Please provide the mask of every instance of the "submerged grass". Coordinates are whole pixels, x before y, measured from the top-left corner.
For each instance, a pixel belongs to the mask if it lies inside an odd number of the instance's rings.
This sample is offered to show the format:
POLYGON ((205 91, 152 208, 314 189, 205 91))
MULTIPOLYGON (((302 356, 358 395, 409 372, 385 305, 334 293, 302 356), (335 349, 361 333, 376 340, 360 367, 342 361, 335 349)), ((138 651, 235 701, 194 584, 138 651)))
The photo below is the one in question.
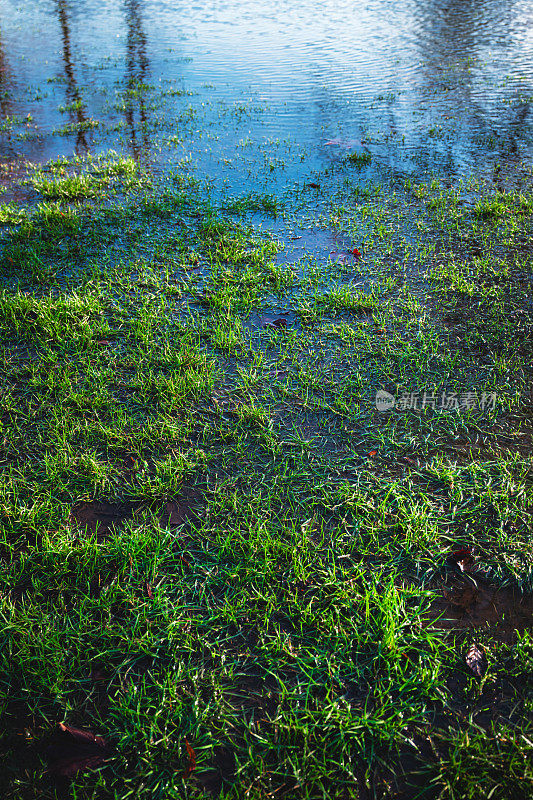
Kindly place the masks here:
POLYGON ((473 207, 470 186, 445 191, 436 183, 386 190, 368 185, 363 192, 348 181, 331 210, 331 224, 364 252, 364 259, 341 263, 291 265, 281 258, 284 241, 232 218, 249 212, 278 213, 269 197, 246 196, 216 209, 192 179, 186 188, 158 190, 125 158, 97 164, 56 163, 35 174, 32 188, 56 200, 24 211, 23 222, 4 231, 0 307, 2 399, 0 702, 2 713, 2 797, 151 798, 222 796, 229 798, 477 798, 525 798, 533 796, 531 757, 531 494, 530 355, 531 269, 530 194, 481 193, 473 207), (79 772, 67 785, 46 774, 46 748, 58 721, 102 733, 113 747, 110 758, 94 772, 79 772), (484 648, 489 667, 480 679, 466 667, 465 652, 474 640, 484 648), (462 548, 472 552, 476 571, 463 574, 450 555, 462 548), (377 389, 396 396, 397 410, 379 413, 374 402, 377 389), (280 313, 286 326, 263 326, 263 316, 280 313), (99 519, 94 500, 110 505, 99 519), (117 205, 114 191, 132 191, 117 205))

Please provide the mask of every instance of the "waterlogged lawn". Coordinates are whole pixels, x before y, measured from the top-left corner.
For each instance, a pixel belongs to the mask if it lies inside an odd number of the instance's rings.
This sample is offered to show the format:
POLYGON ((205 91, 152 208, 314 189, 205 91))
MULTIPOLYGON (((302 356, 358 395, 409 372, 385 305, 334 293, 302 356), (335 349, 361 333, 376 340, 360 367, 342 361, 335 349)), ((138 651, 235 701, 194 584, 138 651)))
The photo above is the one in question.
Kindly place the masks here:
POLYGON ((0 684, 2 772, 2 798, 354 798, 533 798, 532 738, 531 355, 533 256, 530 222, 533 196, 525 180, 502 181, 498 189, 481 181, 378 184, 360 179, 367 155, 354 156, 285 199, 254 194, 216 203, 206 185, 178 171, 166 184, 112 152, 97 159, 60 160, 27 173, 28 202, 2 205, 1 273, 0 684), (325 259, 311 248, 294 258, 290 247, 311 233, 330 231, 339 243, 325 259), (397 401, 393 410, 379 412, 374 401, 379 389, 397 401))

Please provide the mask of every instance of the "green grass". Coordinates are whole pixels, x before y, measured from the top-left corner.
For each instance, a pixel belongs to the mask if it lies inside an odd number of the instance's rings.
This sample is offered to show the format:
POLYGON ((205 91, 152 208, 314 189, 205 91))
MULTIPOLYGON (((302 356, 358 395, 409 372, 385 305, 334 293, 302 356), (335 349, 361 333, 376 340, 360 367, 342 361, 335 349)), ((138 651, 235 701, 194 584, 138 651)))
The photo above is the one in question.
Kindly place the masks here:
POLYGON ((54 131, 54 133, 60 136, 68 136, 73 134, 85 132, 97 128, 101 125, 100 121, 90 118, 76 123, 72 122, 66 124, 54 131))
POLYGON ((20 222, 26 217, 26 210, 14 203, 5 203, 0 206, 0 224, 4 225, 9 224, 15 224, 20 222))
POLYGON ((277 197, 273 195, 260 195, 255 193, 251 193, 244 197, 231 200, 226 204, 225 209, 229 213, 243 215, 251 211, 257 211, 277 217, 280 212, 282 205, 277 197))
POLYGON ((109 193, 109 187, 125 190, 140 186, 143 178, 137 164, 133 159, 120 156, 114 151, 109 151, 106 155, 95 158, 77 159, 66 164, 60 160, 45 165, 43 169, 37 169, 28 181, 32 188, 44 197, 66 201, 77 200, 102 196, 109 193), (78 172, 73 174, 69 171, 73 166, 78 168, 78 172), (49 173, 53 177, 46 177, 49 173))
POLYGON ((354 152, 349 154, 346 158, 348 163, 358 168, 361 168, 368 165, 372 162, 372 157, 371 153, 367 151, 361 152, 354 152))
POLYGON ((114 154, 99 160, 56 160, 29 176, 32 188, 51 199, 24 210, 21 222, 5 229, 1 245, 0 341, 2 470, 0 474, 0 687, 2 771, 0 793, 4 798, 156 798, 220 796, 231 798, 475 798, 532 798, 531 765, 531 473, 530 382, 531 261, 530 193, 494 192, 480 183, 478 205, 470 203, 471 186, 442 187, 438 182, 395 187, 344 185, 317 224, 329 224, 364 253, 362 260, 282 262, 279 255, 291 236, 269 235, 232 217, 250 211, 271 215, 271 203, 249 195, 216 205, 193 177, 160 188, 131 161, 114 154), (103 734, 113 746, 109 762, 62 785, 46 774, 46 747, 61 720, 103 734), (377 412, 373 399, 378 388, 401 394, 496 393, 495 407, 377 412), (71 513, 76 503, 93 499, 133 503, 131 516, 104 537, 79 528, 71 513), (485 648, 489 668, 480 680, 466 666, 465 651, 474 640, 485 648), (477 571, 468 577, 448 557, 462 547, 473 550, 477 571), (187 519, 171 523, 159 514, 166 501, 181 502, 187 519), (287 317, 285 328, 261 327, 264 315, 287 317), (186 741, 196 754, 192 772, 186 741))

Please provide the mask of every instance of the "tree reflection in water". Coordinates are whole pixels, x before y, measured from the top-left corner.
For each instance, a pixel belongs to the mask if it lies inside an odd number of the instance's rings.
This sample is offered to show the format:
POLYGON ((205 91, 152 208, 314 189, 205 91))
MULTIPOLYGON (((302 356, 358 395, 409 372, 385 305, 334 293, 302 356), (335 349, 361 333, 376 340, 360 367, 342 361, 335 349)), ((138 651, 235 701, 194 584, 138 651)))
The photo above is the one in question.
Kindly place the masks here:
POLYGON ((124 101, 125 107, 125 117, 130 135, 130 144, 133 157, 138 161, 146 155, 149 147, 147 115, 144 94, 149 65, 146 49, 146 36, 144 32, 139 0, 124 0, 124 6, 127 28, 127 59, 126 63, 127 73, 126 77, 128 90, 124 101), (136 123, 135 102, 138 101, 138 123, 136 123), (140 132, 140 138, 137 129, 137 124, 140 132))
POLYGON ((73 64, 68 8, 67 0, 55 0, 61 29, 61 36, 63 47, 63 57, 66 82, 66 98, 70 122, 76 126, 76 135, 75 154, 80 155, 88 154, 89 150, 84 126, 87 119, 85 112, 85 107, 77 81, 73 64))

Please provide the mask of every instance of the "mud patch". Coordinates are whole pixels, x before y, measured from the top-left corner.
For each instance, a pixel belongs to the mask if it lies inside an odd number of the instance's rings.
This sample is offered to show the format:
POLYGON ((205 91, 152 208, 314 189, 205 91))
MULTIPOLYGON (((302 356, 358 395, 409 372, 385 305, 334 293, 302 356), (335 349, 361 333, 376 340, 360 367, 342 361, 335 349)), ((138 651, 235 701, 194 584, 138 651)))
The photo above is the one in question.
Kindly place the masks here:
POLYGON ((124 525, 136 515, 142 512, 151 514, 165 527, 177 527, 183 524, 195 516, 197 504, 200 498, 200 493, 193 489, 187 489, 180 497, 151 502, 135 499, 120 501, 97 500, 79 501, 73 506, 70 516, 70 523, 81 532, 96 535, 98 541, 104 540, 108 536, 122 529, 124 525))
POLYGON ((466 578, 457 580, 451 585, 441 589, 431 608, 431 626, 447 630, 483 630, 501 642, 512 643, 516 637, 516 632, 525 630, 533 626, 533 596, 525 595, 512 588, 499 588, 477 577, 474 583, 466 578))
POLYGON ((71 512, 71 521, 79 530, 91 534, 96 534, 98 540, 105 538, 108 534, 120 530, 128 520, 132 518, 135 512, 139 510, 141 506, 140 501, 129 501, 115 502, 92 500, 88 501, 81 501, 75 504, 71 512))

